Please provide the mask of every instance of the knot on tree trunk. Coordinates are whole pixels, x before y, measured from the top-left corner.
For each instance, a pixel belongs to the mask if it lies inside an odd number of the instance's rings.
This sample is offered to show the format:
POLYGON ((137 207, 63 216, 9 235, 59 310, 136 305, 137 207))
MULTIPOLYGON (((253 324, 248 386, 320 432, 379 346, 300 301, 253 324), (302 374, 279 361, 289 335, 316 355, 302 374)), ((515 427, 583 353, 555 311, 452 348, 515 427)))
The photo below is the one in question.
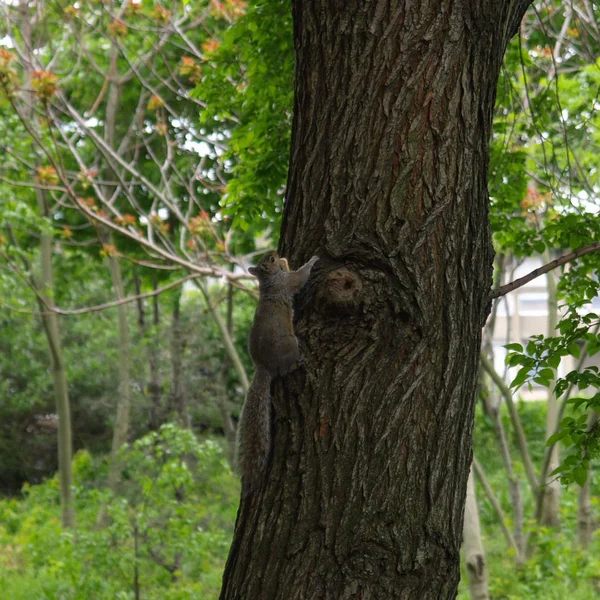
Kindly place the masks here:
POLYGON ((485 558, 480 554, 475 554, 467 557, 467 568, 477 580, 481 581, 484 577, 485 571, 485 558))
POLYGON ((363 304, 363 284, 359 276, 354 272, 345 267, 341 267, 328 273, 326 282, 319 296, 319 302, 322 306, 333 309, 337 311, 341 310, 349 312, 353 312, 363 304))

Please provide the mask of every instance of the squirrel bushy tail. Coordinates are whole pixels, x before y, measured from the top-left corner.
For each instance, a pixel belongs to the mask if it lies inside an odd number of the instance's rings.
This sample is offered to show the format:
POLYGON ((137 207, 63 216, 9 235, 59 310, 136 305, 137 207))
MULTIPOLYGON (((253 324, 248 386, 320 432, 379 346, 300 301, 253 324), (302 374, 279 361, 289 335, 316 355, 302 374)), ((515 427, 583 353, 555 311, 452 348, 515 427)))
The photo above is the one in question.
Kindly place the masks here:
POLYGON ((271 439, 271 410, 270 387, 272 377, 268 369, 257 366, 237 427, 236 466, 242 478, 243 493, 250 491, 260 480, 264 473, 270 449, 271 439))

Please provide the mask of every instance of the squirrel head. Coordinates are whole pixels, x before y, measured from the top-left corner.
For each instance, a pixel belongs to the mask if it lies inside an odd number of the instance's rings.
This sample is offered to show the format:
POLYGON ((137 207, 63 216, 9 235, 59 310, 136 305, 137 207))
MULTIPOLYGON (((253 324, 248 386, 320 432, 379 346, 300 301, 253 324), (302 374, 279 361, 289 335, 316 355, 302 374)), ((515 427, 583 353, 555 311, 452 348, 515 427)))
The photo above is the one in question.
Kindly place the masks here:
POLYGON ((281 260, 276 252, 272 251, 264 255, 255 267, 251 267, 248 269, 249 273, 253 274, 260 280, 275 274, 283 269, 285 270, 284 266, 281 264, 281 260))

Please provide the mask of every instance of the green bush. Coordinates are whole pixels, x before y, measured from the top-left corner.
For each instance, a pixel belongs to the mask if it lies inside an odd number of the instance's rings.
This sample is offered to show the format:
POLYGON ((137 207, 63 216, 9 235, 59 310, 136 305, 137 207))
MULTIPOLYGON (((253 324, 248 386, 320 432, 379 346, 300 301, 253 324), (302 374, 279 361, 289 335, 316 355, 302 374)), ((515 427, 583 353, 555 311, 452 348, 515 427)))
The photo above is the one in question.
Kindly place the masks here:
POLYGON ((25 487, 23 500, 10 499, 0 502, 0 586, 4 597, 13 600, 95 600, 134 599, 136 586, 145 600, 179 600, 197 598, 217 598, 222 571, 230 543, 237 504, 238 484, 227 463, 221 446, 213 440, 198 441, 191 432, 169 424, 123 449, 121 460, 123 482, 118 496, 96 486, 93 478, 100 474, 91 456, 81 451, 75 458, 75 496, 77 523, 73 530, 63 531, 60 524, 59 494, 56 478, 39 485, 25 487), (104 503, 110 518, 108 527, 98 528, 95 521, 104 503))

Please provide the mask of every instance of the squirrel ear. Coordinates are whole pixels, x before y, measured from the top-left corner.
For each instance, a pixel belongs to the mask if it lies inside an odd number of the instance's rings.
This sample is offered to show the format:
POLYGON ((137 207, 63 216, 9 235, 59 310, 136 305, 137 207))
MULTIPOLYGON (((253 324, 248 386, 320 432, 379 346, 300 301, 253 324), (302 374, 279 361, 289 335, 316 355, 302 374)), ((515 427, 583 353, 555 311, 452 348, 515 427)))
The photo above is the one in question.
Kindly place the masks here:
POLYGON ((257 271, 255 267, 249 267, 248 270, 249 273, 256 276, 257 275, 257 271))

